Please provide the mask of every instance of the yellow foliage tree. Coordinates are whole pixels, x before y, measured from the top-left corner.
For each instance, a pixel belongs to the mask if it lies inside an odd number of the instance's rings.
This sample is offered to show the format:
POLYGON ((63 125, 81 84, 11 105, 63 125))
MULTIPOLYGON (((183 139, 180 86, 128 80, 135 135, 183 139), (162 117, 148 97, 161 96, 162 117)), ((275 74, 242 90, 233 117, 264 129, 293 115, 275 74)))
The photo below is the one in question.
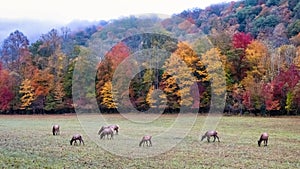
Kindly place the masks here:
POLYGON ((261 42, 257 40, 253 40, 247 47, 246 52, 246 57, 248 62, 253 69, 256 69, 263 73, 265 73, 266 63, 268 55, 268 50, 266 46, 261 42))
POLYGON ((177 56, 184 61, 187 66, 190 67, 190 71, 197 77, 197 80, 199 80, 207 76, 207 72, 205 71, 205 67, 201 59, 197 54, 191 47, 190 45, 184 42, 180 42, 177 46, 178 46, 177 50, 173 53, 177 56))
POLYGON ((167 104, 167 101, 166 94, 159 92, 157 92, 162 90, 156 89, 156 91, 154 86, 151 86, 149 89, 149 90, 146 97, 146 101, 149 106, 149 107, 154 108, 164 109, 166 104, 167 104))
POLYGON ((101 101, 102 106, 103 106, 109 109, 113 108, 117 108, 117 103, 114 102, 112 87, 112 85, 111 81, 107 81, 109 82, 106 82, 102 88, 101 87, 100 94, 99 92, 102 102, 101 101))
POLYGON ((249 65, 250 69, 249 71, 248 69, 247 76, 253 76, 255 84, 256 83, 258 83, 262 80, 267 80, 262 78, 265 77, 266 74, 271 73, 271 59, 267 48, 262 42, 255 40, 254 39, 247 47, 246 51, 246 55, 247 61, 250 66, 249 65))
POLYGON ((246 96, 245 96, 248 101, 246 105, 248 109, 252 109, 254 108, 259 109, 263 103, 263 98, 261 95, 262 91, 261 91, 263 83, 268 80, 265 78, 268 73, 270 73, 271 67, 271 62, 268 50, 266 46, 261 42, 257 40, 253 40, 247 47, 246 52, 246 58, 250 68, 247 72, 247 74, 245 78, 241 81, 241 83, 245 90, 248 95, 246 96))
MULTIPOLYGON (((168 106, 171 108, 180 108, 180 95, 178 86, 176 82, 176 78, 165 72, 164 74, 163 72, 161 85, 162 87, 165 94, 166 92, 166 97, 168 101, 168 106)), ((161 95, 160 98, 162 98, 163 99, 161 95)), ((150 93, 151 95, 151 92, 150 93)))
POLYGON ((21 103, 21 104, 20 108, 23 109, 28 109, 31 105, 34 100, 35 96, 34 95, 34 90, 31 84, 31 81, 29 79, 25 79, 21 84, 20 88, 19 93, 22 95, 20 99, 21 103))
MULTIPOLYGON (((188 57, 187 53, 181 52, 179 48, 178 51, 171 55, 171 57, 166 61, 164 66, 162 67, 166 70, 162 78, 166 85, 164 90, 165 92, 171 94, 169 93, 175 94, 178 102, 180 104, 177 106, 191 106, 193 102, 193 99, 190 94, 190 89, 194 82, 192 72, 193 74, 193 69, 187 65, 184 61, 185 60, 191 63, 193 62, 192 53, 190 53, 192 57, 188 57), (184 60, 180 59, 184 57, 184 60), (178 98, 182 98, 179 101, 178 98), (176 83, 177 85, 179 87, 176 87, 176 83)), ((180 107, 175 107, 178 108, 180 107)))
POLYGON ((56 102, 57 107, 58 107, 62 106, 63 102, 63 99, 65 95, 65 91, 62 81, 58 81, 60 82, 56 83, 55 87, 53 93, 54 91, 54 99, 56 102))
POLYGON ((295 46, 291 45, 281 45, 277 50, 276 54, 277 58, 276 57, 277 64, 279 69, 287 70, 293 63, 294 58, 295 60, 297 50, 295 46))
POLYGON ((220 53, 222 52, 217 48, 212 48, 204 54, 202 56, 202 62, 206 65, 206 69, 208 73, 205 80, 210 81, 213 89, 214 94, 218 95, 219 96, 224 94, 226 90, 226 81, 224 69, 225 65, 225 61, 226 57, 220 53))
POLYGON ((300 46, 297 47, 296 56, 293 61, 294 65, 296 65, 300 70, 300 46))

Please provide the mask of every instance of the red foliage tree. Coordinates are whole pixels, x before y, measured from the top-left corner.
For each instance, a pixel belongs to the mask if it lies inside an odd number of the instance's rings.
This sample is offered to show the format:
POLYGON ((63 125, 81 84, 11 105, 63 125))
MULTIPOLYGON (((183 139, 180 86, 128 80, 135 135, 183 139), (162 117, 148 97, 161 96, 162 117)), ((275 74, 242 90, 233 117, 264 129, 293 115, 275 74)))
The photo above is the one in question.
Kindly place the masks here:
POLYGON ((249 110, 255 109, 254 108, 251 98, 251 94, 250 91, 245 91, 243 94, 242 99, 243 101, 242 102, 245 107, 249 110))
POLYGON ((267 111, 268 110, 279 110, 280 108, 280 97, 278 97, 278 89, 277 85, 273 82, 265 84, 262 91, 264 92, 264 97, 267 111))
POLYGON ((287 91, 293 90, 293 89, 299 81, 300 79, 300 72, 298 68, 294 65, 291 65, 287 71, 281 71, 278 75, 274 80, 277 84, 278 82, 279 87, 284 87, 287 89, 283 89, 287 91))
POLYGON ((10 77, 9 76, 9 72, 6 70, 2 68, 2 64, 0 61, 0 111, 5 111, 9 109, 10 107, 10 103, 13 99, 14 96, 12 91, 10 90, 12 89, 11 86, 12 83, 9 81, 10 77))
POLYGON ((118 65, 126 58, 130 55, 130 50, 125 43, 121 42, 117 44, 106 54, 106 58, 112 61, 112 67, 114 71, 118 65))
POLYGON ((237 48, 245 50, 250 43, 252 42, 253 38, 249 33, 240 32, 235 34, 234 33, 232 42, 235 49, 236 48, 237 48))
POLYGON ((263 90, 264 92, 266 106, 268 110, 276 110, 280 109, 280 103, 285 103, 285 100, 288 92, 292 92, 293 91, 300 80, 300 72, 295 65, 291 65, 287 71, 281 71, 273 80, 273 81, 265 85, 263 90))
MULTIPOLYGON (((104 98, 103 97, 101 94, 102 89, 103 91, 103 87, 107 82, 111 81, 115 70, 116 70, 120 63, 130 55, 130 50, 128 46, 125 43, 121 42, 117 44, 105 55, 105 59, 99 63, 98 67, 97 76, 96 88, 97 98, 100 103, 101 103, 104 98)), ((122 85, 122 82, 120 82, 119 85, 122 85)), ((126 66, 129 68, 131 65, 126 66)), ((120 78, 118 79, 122 80, 122 78, 120 78)))
POLYGON ((234 79, 238 81, 240 81, 246 76, 246 72, 249 68, 249 64, 247 63, 246 54, 246 50, 247 46, 251 43, 253 39, 251 35, 241 32, 242 33, 237 33, 233 35, 232 42, 233 50, 227 54, 228 56, 228 60, 230 64, 230 66, 229 66, 234 79))

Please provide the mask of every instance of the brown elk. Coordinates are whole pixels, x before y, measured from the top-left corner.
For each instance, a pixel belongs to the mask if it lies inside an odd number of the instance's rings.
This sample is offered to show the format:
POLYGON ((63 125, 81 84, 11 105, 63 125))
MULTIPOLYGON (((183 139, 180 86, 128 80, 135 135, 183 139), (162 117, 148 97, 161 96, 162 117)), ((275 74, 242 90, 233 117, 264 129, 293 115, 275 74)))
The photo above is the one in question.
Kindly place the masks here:
POLYGON ((115 124, 107 126, 113 129, 113 131, 115 131, 118 136, 118 132, 120 128, 119 125, 115 124))
POLYGON ((141 141, 140 142, 139 144, 140 148, 143 143, 143 147, 146 142, 147 147, 148 146, 152 146, 152 144, 151 140, 152 136, 146 135, 147 136, 143 136, 141 141))
POLYGON ((212 131, 208 131, 202 136, 201 141, 207 137, 207 141, 210 142, 210 137, 214 137, 214 139, 213 141, 214 143, 217 137, 218 141, 219 143, 220 141, 218 136, 218 132, 213 130, 212 131))
POLYGON ((106 135, 108 139, 114 139, 113 138, 114 132, 112 128, 108 127, 107 127, 105 128, 100 132, 100 129, 98 133, 99 134, 100 134, 100 139, 105 138, 106 135), (109 137, 110 134, 110 138, 109 137))
POLYGON ((53 125, 52 130, 53 135, 57 135, 60 134, 60 126, 56 124, 57 125, 53 125))
POLYGON ((264 146, 267 146, 268 141, 268 137, 269 137, 268 133, 262 133, 259 140, 258 141, 258 146, 260 147, 261 146, 261 142, 264 141, 264 146))
POLYGON ((70 141, 70 145, 72 145, 73 142, 75 142, 74 145, 76 144, 77 146, 77 141, 78 139, 81 145, 82 142, 84 146, 84 142, 81 135, 79 134, 75 134, 70 141))
POLYGON ((115 131, 118 136, 118 132, 120 128, 119 125, 115 124, 111 124, 113 125, 106 126, 102 126, 99 131, 98 134, 99 134, 106 128, 110 128, 114 131, 115 131))

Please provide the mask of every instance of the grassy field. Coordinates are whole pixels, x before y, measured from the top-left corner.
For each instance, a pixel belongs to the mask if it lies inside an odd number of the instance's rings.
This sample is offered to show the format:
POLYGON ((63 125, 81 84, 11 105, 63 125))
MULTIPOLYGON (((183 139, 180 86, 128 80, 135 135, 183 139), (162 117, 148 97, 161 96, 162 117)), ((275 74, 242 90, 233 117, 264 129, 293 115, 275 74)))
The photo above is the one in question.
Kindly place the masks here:
MULTIPOLYGON (((209 143, 205 141, 200 142, 199 137, 204 133, 201 133, 202 127, 205 120, 205 116, 198 116, 189 133, 174 147, 168 151, 153 157, 137 158, 133 158, 117 155, 103 149, 101 145, 110 145, 118 147, 122 146, 129 154, 133 152, 140 152, 149 153, 163 148, 162 145, 173 141, 167 138, 157 136, 161 128, 168 127, 175 121, 177 115, 164 115, 156 118, 155 123, 147 123, 148 128, 138 127, 132 128, 132 122, 125 118, 119 115, 104 115, 103 117, 121 125, 120 134, 115 136, 114 140, 100 140, 96 133, 100 127, 102 122, 99 123, 99 115, 84 115, 79 119, 88 119, 89 125, 91 127, 90 132, 85 129, 76 115, 26 115, 0 116, 0 168, 156 168, 250 168, 300 168, 300 117, 294 117, 266 118, 256 117, 222 117, 217 127, 221 142, 209 143), (142 131, 153 134, 153 147, 138 147, 142 131), (270 134, 269 143, 268 147, 258 147, 257 143, 260 133, 266 131, 270 134), (85 142, 85 146, 71 146, 70 143, 71 136, 76 133, 81 133, 85 142), (58 136, 53 136, 51 132, 52 125, 58 123, 61 127, 61 134, 58 136), (131 136, 137 141, 129 142, 121 135, 131 136), (90 135, 95 132, 94 136, 90 135)), ((190 115, 185 115, 179 124, 183 129, 192 116, 190 115)), ((182 132, 187 132, 179 128, 175 131, 182 132)))

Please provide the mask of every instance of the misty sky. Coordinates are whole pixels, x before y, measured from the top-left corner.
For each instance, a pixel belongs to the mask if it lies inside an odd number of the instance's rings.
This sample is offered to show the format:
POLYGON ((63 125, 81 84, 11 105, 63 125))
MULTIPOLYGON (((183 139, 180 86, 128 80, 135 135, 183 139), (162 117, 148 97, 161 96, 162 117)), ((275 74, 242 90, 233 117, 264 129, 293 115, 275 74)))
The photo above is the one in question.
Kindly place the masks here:
POLYGON ((66 26, 74 30, 91 25, 97 21, 104 20, 108 21, 114 19, 119 19, 120 17, 124 17, 132 15, 147 14, 147 13, 162 14, 165 18, 173 14, 177 14, 185 10, 195 8, 195 7, 203 9, 212 4, 216 4, 224 2, 229 2, 233 0, 104 0, 72 0, 0 0, 0 45, 7 36, 11 33, 18 30, 25 34, 32 43, 39 38, 41 34, 45 34, 54 28, 59 30, 61 27, 66 26))
POLYGON ((119 17, 132 15, 149 13, 164 14, 170 15, 175 13, 179 13, 184 10, 196 7, 203 9, 211 4, 213 4, 232 1, 233 0, 104 0, 85 0, 81 1, 53 0, 9 0, 0 2, 0 19, 34 19, 52 21, 63 23, 68 23, 74 20, 87 20, 91 21, 98 20, 103 20, 118 19, 119 17))

